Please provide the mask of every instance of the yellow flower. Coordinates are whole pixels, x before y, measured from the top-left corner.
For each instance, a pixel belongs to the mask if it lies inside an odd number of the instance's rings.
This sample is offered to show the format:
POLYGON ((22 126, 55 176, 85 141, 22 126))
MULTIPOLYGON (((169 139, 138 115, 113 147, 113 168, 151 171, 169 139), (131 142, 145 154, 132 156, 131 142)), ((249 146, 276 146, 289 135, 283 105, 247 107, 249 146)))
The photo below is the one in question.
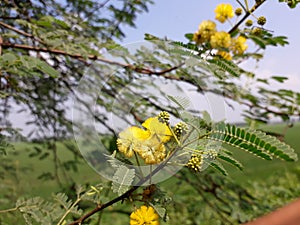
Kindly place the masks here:
POLYGON ((222 31, 220 32, 216 32, 211 38, 210 42, 212 47, 215 48, 229 48, 231 44, 231 38, 229 33, 222 31))
POLYGON ((164 143, 170 140, 172 134, 168 126, 164 123, 160 121, 159 121, 158 117, 150 117, 152 118, 148 118, 142 125, 144 127, 148 130, 149 130, 152 136, 152 138, 151 136, 152 141, 156 141, 156 143, 164 143))
POLYGON ((194 33, 193 40, 198 44, 200 44, 204 42, 208 42, 209 41, 211 36, 216 32, 216 25, 213 21, 207 20, 205 21, 203 21, 199 26, 199 27, 198 31, 194 33))
POLYGON ((130 127, 120 133, 117 142, 118 150, 128 157, 132 157, 135 152, 139 154, 146 164, 155 164, 161 162, 166 156, 166 152, 164 144, 170 140, 172 133, 166 123, 160 121, 158 117, 153 117, 147 119, 142 125, 145 129, 140 128, 135 126, 130 127))
POLYGON ((222 57, 224 59, 228 60, 232 60, 232 57, 230 53, 225 51, 218 51, 217 54, 218 55, 222 57))
POLYGON ((216 31, 216 25, 213 21, 209 20, 206 20, 202 22, 199 26, 199 30, 202 31, 216 31))
POLYGON ((234 11, 232 5, 228 4, 227 4, 221 3, 223 4, 220 4, 216 7, 214 11, 216 15, 216 20, 221 21, 219 22, 223 23, 228 19, 233 17, 234 15, 234 11))
POLYGON ((232 43, 231 49, 234 54, 240 55, 244 53, 244 51, 249 47, 247 46, 249 45, 245 44, 246 40, 246 38, 242 36, 240 36, 236 39, 234 39, 233 38, 232 43))
POLYGON ((144 130, 138 127, 132 126, 121 132, 120 131, 119 137, 117 140, 117 144, 119 151, 126 155, 128 157, 132 157, 134 153, 134 151, 139 152, 142 148, 144 140, 145 142, 151 136, 150 131, 146 130, 144 130))
POLYGON ((148 206, 141 206, 140 208, 135 211, 131 213, 130 218, 130 225, 158 225, 160 224, 158 218, 159 220, 159 216, 151 206, 147 207, 148 206))
POLYGON ((162 161, 163 161, 166 156, 165 146, 162 144, 158 144, 156 146, 154 141, 149 140, 145 145, 143 149, 142 150, 138 152, 141 157, 142 158, 143 158, 146 164, 156 164, 162 161))

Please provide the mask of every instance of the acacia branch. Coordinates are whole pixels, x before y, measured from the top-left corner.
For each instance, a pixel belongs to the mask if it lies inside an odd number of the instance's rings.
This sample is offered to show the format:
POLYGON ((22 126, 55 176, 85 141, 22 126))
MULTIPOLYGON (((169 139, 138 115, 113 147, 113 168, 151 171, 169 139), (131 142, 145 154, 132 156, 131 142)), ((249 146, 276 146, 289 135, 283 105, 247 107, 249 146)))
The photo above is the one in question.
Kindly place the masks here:
POLYGON ((103 204, 99 204, 92 210, 75 221, 72 222, 68 225, 78 225, 82 224, 85 220, 93 215, 98 212, 99 212, 108 207, 131 196, 131 194, 148 181, 157 173, 167 165, 167 164, 173 157, 178 150, 183 149, 181 148, 176 148, 163 163, 161 163, 149 174, 141 179, 140 180, 136 185, 132 187, 126 192, 120 196, 117 197, 108 202, 103 204))
POLYGON ((37 41, 41 43, 41 44, 45 44, 45 42, 44 42, 40 39, 36 37, 32 34, 25 32, 14 27, 1 21, 0 22, 0 26, 1 26, 8 29, 13 31, 26 37, 32 38, 37 41))
MULTIPOLYGON (((135 66, 136 65, 122 63, 102 58, 96 55, 88 55, 86 58, 79 54, 73 54, 62 50, 47 48, 35 47, 27 45, 16 44, 8 42, 4 42, 1 44, 2 48, 14 48, 26 50, 31 51, 36 51, 43 52, 60 55, 69 56, 69 57, 84 61, 87 59, 103 62, 108 64, 115 65, 128 69, 132 70, 139 73, 149 75, 159 75, 169 80, 182 81, 192 85, 196 87, 201 91, 206 92, 211 92, 219 95, 223 95, 224 97, 232 100, 236 100, 235 98, 223 92, 218 92, 214 90, 205 89, 205 87, 201 87, 197 85, 190 79, 186 77, 181 76, 181 77, 173 75, 168 73, 178 69, 184 65, 184 63, 181 63, 177 66, 172 67, 164 70, 158 71, 152 70, 148 68, 135 66)), ((251 108, 256 107, 260 109, 265 110, 270 113, 277 115, 288 115, 288 113, 271 110, 270 108, 263 106, 250 104, 243 100, 242 104, 247 106, 251 108)), ((261 5, 263 3, 263 2, 259 4, 261 5)), ((259 6, 259 5, 255 7, 257 8, 259 6)))
POLYGON ((95 208, 91 211, 84 215, 82 217, 75 221, 70 223, 69 225, 77 225, 82 224, 85 220, 93 215, 98 212, 120 201, 129 197, 135 190, 139 188, 139 186, 134 186, 125 193, 122 195, 104 204, 100 204, 95 208))
POLYGON ((60 55, 69 56, 69 57, 81 60, 86 60, 86 58, 91 60, 103 62, 108 64, 115 65, 122 67, 126 69, 129 69, 142 74, 153 75, 161 75, 167 73, 168 73, 177 69, 184 65, 184 63, 182 63, 177 66, 171 67, 171 68, 160 71, 155 71, 148 68, 140 67, 131 64, 127 64, 110 60, 99 57, 101 56, 93 55, 89 55, 85 57, 80 54, 69 53, 65 51, 56 49, 46 48, 37 47, 26 45, 10 43, 11 42, 4 42, 1 44, 3 48, 10 48, 21 49, 29 51, 33 51, 42 52, 60 55))

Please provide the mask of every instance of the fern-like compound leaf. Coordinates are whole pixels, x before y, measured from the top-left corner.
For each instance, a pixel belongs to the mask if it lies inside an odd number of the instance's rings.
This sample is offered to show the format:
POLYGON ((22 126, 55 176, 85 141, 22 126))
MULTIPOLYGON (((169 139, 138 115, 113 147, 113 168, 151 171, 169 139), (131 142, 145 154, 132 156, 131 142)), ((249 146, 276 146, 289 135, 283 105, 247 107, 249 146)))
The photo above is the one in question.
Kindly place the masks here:
POLYGON ((297 161, 297 155, 293 148, 274 137, 266 134, 264 132, 251 129, 247 128, 245 129, 241 128, 221 122, 215 125, 208 136, 206 138, 213 140, 222 142, 240 149, 245 150, 255 155, 267 160, 272 160, 272 155, 286 161, 297 161))

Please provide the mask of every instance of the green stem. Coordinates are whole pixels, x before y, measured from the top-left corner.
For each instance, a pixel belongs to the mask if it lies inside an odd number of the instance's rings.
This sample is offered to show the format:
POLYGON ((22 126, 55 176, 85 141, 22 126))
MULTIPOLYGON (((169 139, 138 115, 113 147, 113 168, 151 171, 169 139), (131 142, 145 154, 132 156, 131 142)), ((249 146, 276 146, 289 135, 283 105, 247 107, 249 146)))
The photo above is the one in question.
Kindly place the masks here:
POLYGON ((186 146, 187 146, 198 140, 199 140, 211 134, 213 132, 209 132, 203 135, 201 135, 196 138, 192 140, 187 143, 186 143, 180 147, 182 148, 180 149, 186 148, 186 146))
POLYGON ((61 225, 66 217, 71 211, 81 200, 81 199, 79 196, 77 199, 65 213, 61 218, 59 222, 58 221, 57 225, 61 225))
POLYGON ((244 0, 246 7, 246 12, 249 12, 249 7, 248 0, 244 0))
POLYGON ((168 127, 176 141, 179 147, 180 145, 181 147, 181 144, 174 132, 172 128, 171 128, 169 124, 167 124, 168 127))
POLYGON ((15 211, 19 209, 19 207, 15 207, 15 208, 6 209, 4 210, 0 210, 0 213, 4 213, 11 212, 15 211))

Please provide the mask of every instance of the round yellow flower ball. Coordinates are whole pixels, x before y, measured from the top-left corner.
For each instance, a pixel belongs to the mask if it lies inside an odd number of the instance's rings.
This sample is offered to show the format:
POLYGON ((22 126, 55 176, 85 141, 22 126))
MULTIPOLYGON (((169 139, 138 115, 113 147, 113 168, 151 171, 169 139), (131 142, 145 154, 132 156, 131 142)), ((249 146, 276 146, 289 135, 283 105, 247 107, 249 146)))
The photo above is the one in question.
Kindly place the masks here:
POLYGON ((227 4, 221 3, 223 4, 220 4, 216 7, 214 11, 216 16, 215 15, 216 20, 217 20, 222 23, 223 23, 228 19, 232 18, 234 16, 234 12, 233 8, 231 4, 227 4))
POLYGON ((213 48, 229 48, 231 44, 231 38, 229 33, 222 31, 221 32, 217 32, 213 35, 212 36, 210 40, 210 43, 213 48))

